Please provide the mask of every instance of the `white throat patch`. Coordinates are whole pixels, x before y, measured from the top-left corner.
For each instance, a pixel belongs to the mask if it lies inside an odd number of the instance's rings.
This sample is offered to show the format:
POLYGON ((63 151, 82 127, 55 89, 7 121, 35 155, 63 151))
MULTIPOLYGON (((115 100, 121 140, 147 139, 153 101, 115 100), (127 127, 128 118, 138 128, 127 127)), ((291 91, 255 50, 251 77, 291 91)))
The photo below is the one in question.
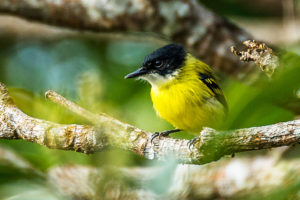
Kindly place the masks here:
POLYGON ((163 76, 157 73, 152 73, 141 76, 140 79, 141 79, 145 80, 149 82, 153 88, 157 88, 175 79, 178 74, 179 74, 179 70, 175 70, 173 73, 163 76))

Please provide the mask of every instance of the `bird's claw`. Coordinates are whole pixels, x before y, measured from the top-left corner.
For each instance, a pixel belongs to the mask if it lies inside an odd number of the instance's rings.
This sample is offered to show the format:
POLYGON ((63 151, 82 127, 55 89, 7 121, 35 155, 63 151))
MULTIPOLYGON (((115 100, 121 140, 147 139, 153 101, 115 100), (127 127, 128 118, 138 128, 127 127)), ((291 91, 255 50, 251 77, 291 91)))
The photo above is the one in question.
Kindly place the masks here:
POLYGON ((158 137, 164 136, 165 137, 171 134, 172 133, 178 132, 182 130, 179 129, 173 129, 175 130, 171 130, 160 132, 156 132, 152 135, 151 140, 151 144, 155 138, 158 137))
POLYGON ((151 140, 151 144, 155 138, 159 136, 159 132, 154 132, 156 133, 152 134, 151 138, 150 142, 151 140))
POLYGON ((198 137, 196 137, 188 141, 187 145, 188 145, 189 150, 190 150, 192 149, 190 148, 194 146, 194 142, 200 138, 198 137))
POLYGON ((171 134, 169 133, 178 132, 176 131, 173 130, 169 131, 157 132, 153 133, 153 134, 151 138, 151 144, 155 138, 158 137, 160 138, 161 136, 166 137, 169 135, 171 134))
POLYGON ((152 135, 151 140, 151 144, 155 138, 158 137, 160 138, 161 136, 165 137, 169 135, 171 133, 168 131, 165 131, 161 132, 156 132, 152 135))

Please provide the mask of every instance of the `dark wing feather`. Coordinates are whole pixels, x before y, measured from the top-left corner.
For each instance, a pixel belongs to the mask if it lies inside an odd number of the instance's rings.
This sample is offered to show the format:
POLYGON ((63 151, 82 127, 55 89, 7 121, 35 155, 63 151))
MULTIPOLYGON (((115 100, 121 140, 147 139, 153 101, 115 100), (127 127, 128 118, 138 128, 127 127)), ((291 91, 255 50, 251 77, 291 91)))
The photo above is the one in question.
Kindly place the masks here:
POLYGON ((222 91, 220 87, 218 85, 214 76, 211 72, 207 72, 207 71, 204 73, 199 73, 199 77, 200 79, 208 88, 214 95, 217 100, 223 105, 226 111, 228 110, 228 106, 222 91))

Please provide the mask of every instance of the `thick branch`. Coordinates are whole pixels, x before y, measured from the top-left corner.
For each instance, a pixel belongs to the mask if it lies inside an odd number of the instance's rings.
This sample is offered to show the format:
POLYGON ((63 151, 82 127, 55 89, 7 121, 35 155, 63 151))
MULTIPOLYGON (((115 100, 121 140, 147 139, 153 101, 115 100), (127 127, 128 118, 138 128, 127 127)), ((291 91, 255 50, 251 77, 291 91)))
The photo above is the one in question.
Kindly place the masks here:
MULTIPOLYGON (((22 139, 40 144, 49 148, 53 148, 67 150, 72 150, 87 153, 93 153, 101 150, 107 146, 111 146, 134 152, 149 159, 154 159, 165 160, 173 155, 179 162, 186 163, 202 164, 217 160, 224 156, 243 151, 247 151, 289 145, 299 143, 300 139, 300 120, 293 121, 266 126, 242 129, 226 132, 221 132, 208 128, 204 128, 200 135, 195 141, 194 146, 188 149, 188 140, 181 140, 169 138, 155 138, 151 144, 150 139, 152 134, 127 124, 123 123, 104 114, 100 115, 93 114, 89 117, 96 125, 95 127, 84 125, 63 125, 33 118, 28 116, 19 110, 13 103, 4 85, 0 83, 0 138, 5 139, 22 139)), ((62 104, 74 111, 88 114, 89 112, 53 92, 50 92, 51 99, 55 99, 62 104)))
POLYGON ((177 0, 171 1, 165 0, 161 1, 153 0, 122 0, 116 1, 96 0, 92 1, 78 0, 63 0, 59 1, 51 0, 42 0, 38 1, 24 0, 15 1, 3 0, 0 3, 0 12, 5 13, 9 13, 51 24, 83 30, 90 30, 98 32, 125 32, 132 31, 153 32, 167 37, 172 41, 184 44, 188 49, 193 50, 195 54, 211 65, 215 67, 220 71, 224 72, 231 76, 241 77, 250 70, 256 69, 254 66, 239 62, 239 59, 232 55, 229 49, 231 45, 240 46, 241 42, 248 39, 253 39, 250 35, 231 23, 213 13, 202 6, 195 0, 177 0))

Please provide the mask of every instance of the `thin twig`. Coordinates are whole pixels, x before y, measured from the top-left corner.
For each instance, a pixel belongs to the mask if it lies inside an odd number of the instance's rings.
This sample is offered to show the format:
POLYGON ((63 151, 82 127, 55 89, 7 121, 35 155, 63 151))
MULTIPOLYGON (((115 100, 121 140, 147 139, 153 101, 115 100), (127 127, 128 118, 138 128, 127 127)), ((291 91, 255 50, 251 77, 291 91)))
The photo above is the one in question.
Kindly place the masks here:
POLYGON ((62 96, 51 90, 50 90, 45 93, 45 97, 53 102, 62 106, 69 110, 86 119, 95 124, 97 124, 96 122, 100 116, 100 115, 104 115, 106 114, 101 114, 97 115, 89 111, 68 100, 62 96))

